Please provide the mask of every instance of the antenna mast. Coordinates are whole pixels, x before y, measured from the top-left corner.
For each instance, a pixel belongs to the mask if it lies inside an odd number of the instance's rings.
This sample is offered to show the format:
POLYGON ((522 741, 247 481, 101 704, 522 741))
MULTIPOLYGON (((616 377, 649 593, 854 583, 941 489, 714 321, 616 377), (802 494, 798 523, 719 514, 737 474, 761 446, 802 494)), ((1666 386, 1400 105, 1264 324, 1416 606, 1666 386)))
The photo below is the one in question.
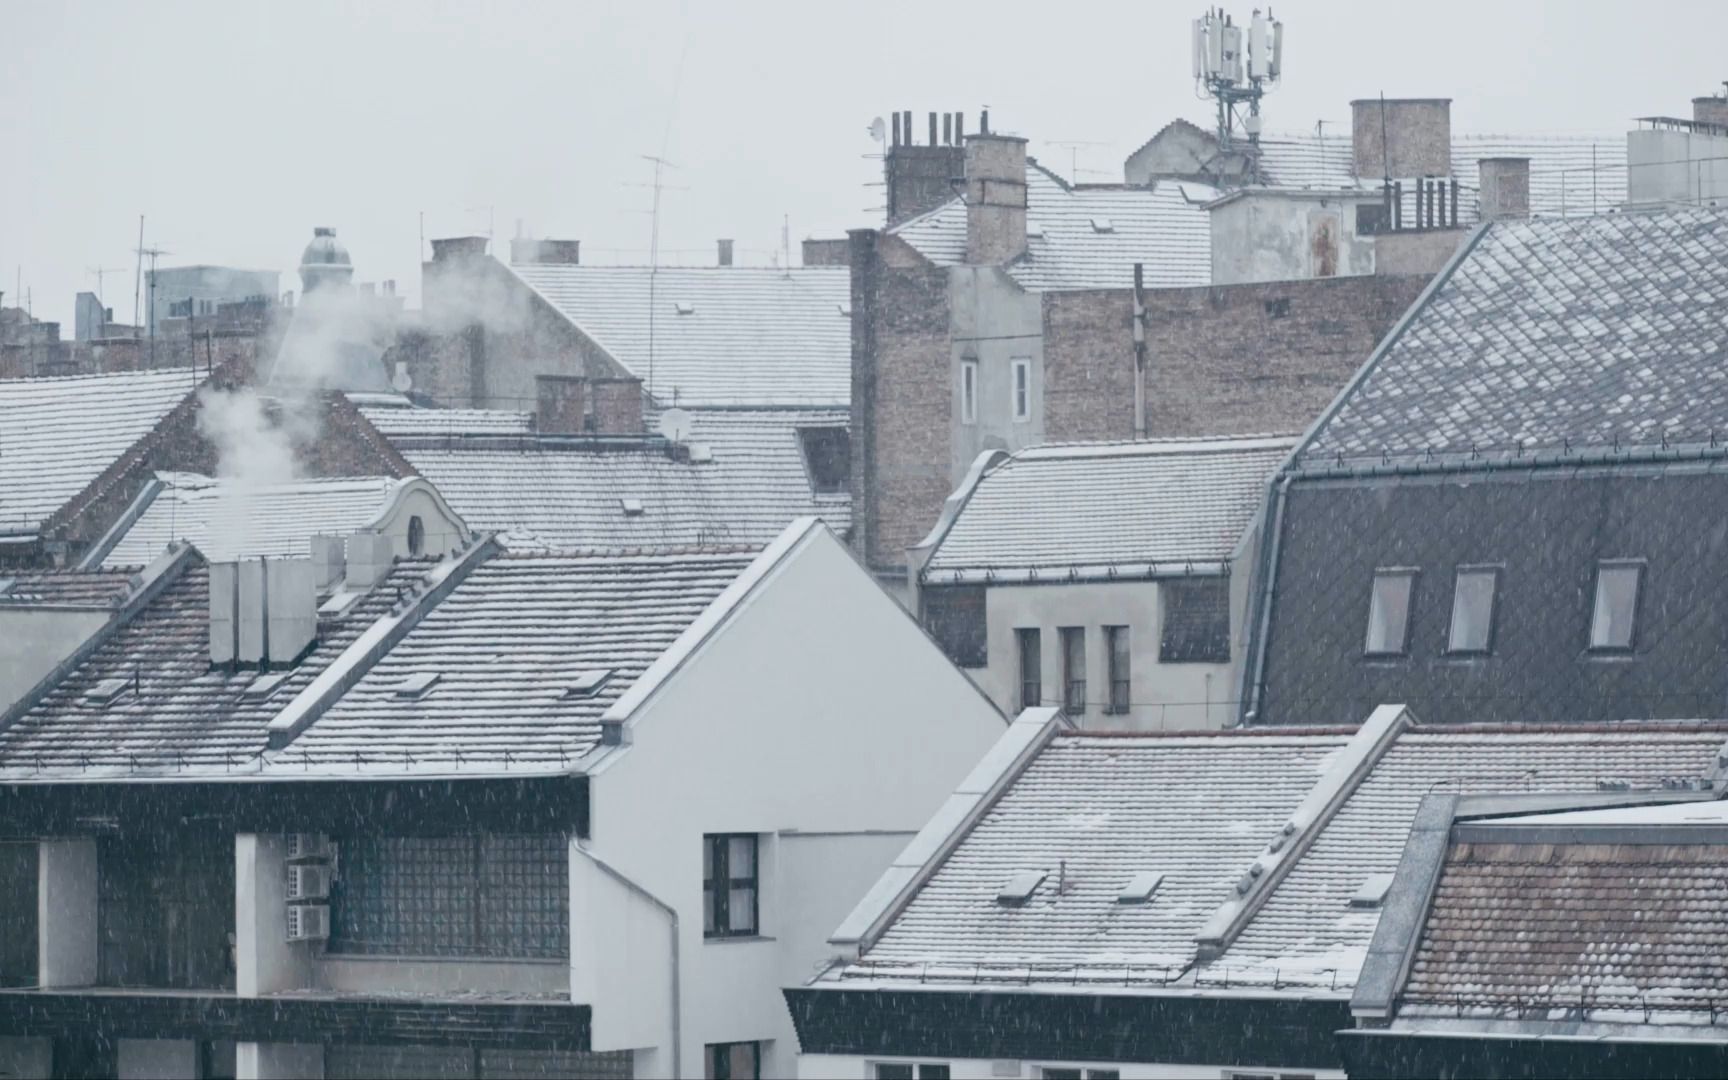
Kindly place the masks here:
POLYGON ((1260 106, 1263 95, 1280 82, 1282 71, 1282 22, 1274 18, 1269 7, 1264 14, 1254 8, 1246 33, 1246 49, 1244 45, 1244 28, 1237 25, 1219 7, 1193 21, 1193 75, 1199 96, 1214 98, 1217 104, 1217 132, 1221 150, 1231 150, 1236 142, 1238 124, 1252 154, 1257 151, 1261 129, 1260 106))
POLYGON ((663 182, 663 170, 667 168, 677 169, 677 165, 660 156, 645 154, 640 156, 654 165, 654 172, 652 185, 653 197, 651 212, 651 233, 648 302, 648 353, 646 390, 648 397, 652 401, 654 390, 655 324, 657 314, 656 297, 656 282, 658 266, 659 221, 661 196, 666 187, 663 182))

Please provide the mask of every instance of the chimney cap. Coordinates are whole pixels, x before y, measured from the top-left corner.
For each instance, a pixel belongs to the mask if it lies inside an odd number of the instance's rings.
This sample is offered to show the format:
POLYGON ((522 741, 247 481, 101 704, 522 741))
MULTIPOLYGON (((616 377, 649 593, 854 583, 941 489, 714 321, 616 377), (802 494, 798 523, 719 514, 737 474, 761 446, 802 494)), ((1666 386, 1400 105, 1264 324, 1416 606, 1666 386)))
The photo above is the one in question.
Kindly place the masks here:
POLYGON ((1442 105, 1450 105, 1454 99, 1447 97, 1390 97, 1384 98, 1375 97, 1354 99, 1350 102, 1351 106, 1377 106, 1383 102, 1387 105, 1429 104, 1442 105))

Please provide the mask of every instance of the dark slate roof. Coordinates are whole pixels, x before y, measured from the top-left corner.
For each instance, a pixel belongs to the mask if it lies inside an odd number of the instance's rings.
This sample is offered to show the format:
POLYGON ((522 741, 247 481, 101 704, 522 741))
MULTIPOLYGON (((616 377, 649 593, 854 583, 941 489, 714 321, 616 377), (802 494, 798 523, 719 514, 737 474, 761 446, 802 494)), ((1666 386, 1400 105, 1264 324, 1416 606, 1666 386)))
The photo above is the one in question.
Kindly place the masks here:
POLYGON ((1455 843, 1447 856, 1401 1000, 1401 1016, 1421 1011, 1410 1006, 1440 1005, 1445 1016, 1526 1017, 1534 1010, 1578 1010, 1591 1020, 1620 1009, 1623 1020, 1645 1021, 1647 1005, 1660 1012, 1714 1012, 1728 1001, 1728 843, 1687 843, 1681 834, 1668 844, 1568 843, 1557 828, 1556 843, 1455 843))
POLYGON ((177 578, 53 688, 0 733, 0 776, 25 779, 50 778, 73 779, 237 770, 247 765, 264 749, 267 722, 371 623, 390 610, 400 592, 416 584, 432 564, 431 560, 401 560, 381 584, 339 618, 321 618, 317 646, 266 699, 252 700, 244 693, 259 676, 256 671, 211 670, 208 647, 208 569, 195 554, 177 578), (107 706, 86 701, 83 695, 101 681, 113 678, 134 681, 134 687, 107 706))
POLYGON ((1473 450, 1515 454, 1521 449, 1707 443, 1728 435, 1728 210, 1711 208, 1662 213, 1493 223, 1478 235, 1371 360, 1363 378, 1347 390, 1303 449, 1304 465, 1323 466, 1345 459, 1471 454, 1473 450))

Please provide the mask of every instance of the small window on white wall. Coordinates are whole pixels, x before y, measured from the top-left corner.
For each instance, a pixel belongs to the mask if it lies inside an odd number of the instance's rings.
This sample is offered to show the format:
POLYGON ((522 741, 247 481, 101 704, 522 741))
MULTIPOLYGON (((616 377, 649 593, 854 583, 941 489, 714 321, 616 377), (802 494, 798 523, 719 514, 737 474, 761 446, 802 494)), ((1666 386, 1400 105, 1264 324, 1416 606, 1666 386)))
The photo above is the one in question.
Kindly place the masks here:
POLYGON ((964 360, 961 365, 961 423, 966 424, 974 424, 977 420, 978 385, 978 363, 974 360, 964 360))
POLYGON ((1031 379, 1031 360, 1023 358, 1013 360, 1012 370, 1013 374, 1013 421, 1024 422, 1031 419, 1030 383, 1031 379))

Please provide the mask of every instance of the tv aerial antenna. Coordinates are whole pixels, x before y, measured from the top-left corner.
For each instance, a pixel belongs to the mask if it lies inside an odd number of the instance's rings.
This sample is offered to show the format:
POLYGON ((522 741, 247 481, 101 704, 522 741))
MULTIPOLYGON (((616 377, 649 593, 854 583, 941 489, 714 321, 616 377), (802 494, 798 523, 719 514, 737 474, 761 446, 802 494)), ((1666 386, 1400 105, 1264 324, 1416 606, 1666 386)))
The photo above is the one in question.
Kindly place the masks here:
POLYGON ((1251 150, 1258 147, 1261 125, 1260 109, 1262 96, 1281 82, 1283 24, 1272 16, 1271 10, 1254 9, 1247 27, 1236 24, 1221 8, 1212 8, 1192 23, 1192 63, 1197 96, 1216 100, 1219 149, 1230 150, 1238 139, 1238 127, 1251 150))

